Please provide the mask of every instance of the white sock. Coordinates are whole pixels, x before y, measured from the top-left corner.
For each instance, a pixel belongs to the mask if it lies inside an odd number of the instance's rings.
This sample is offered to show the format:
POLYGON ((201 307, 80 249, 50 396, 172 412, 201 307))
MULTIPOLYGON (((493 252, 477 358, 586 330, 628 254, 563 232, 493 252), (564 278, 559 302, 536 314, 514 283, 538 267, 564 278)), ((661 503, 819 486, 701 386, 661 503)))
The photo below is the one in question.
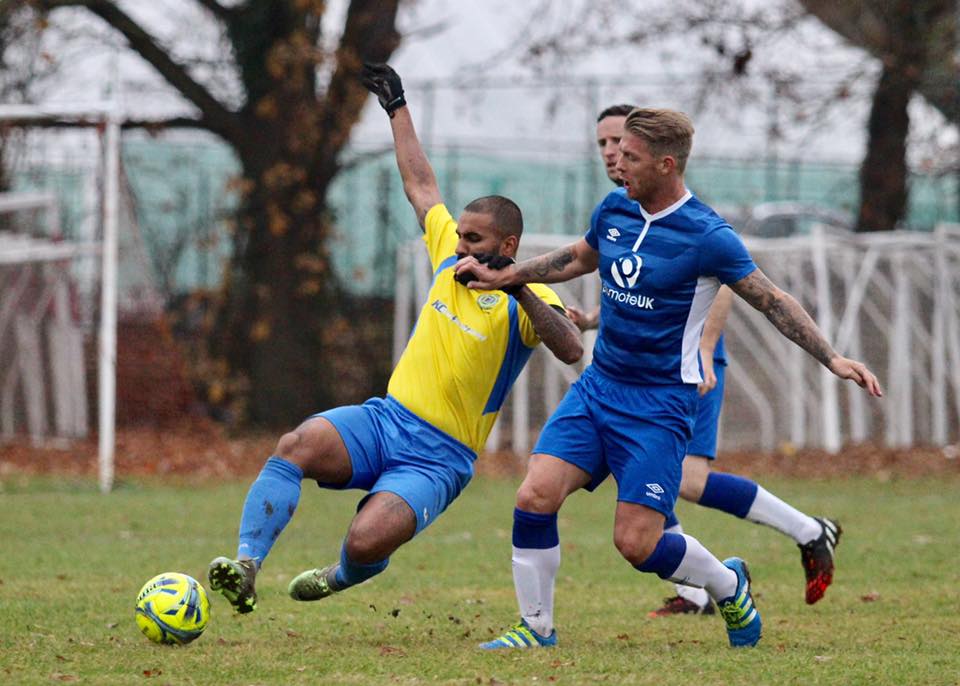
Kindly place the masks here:
POLYGON ((670 580, 680 584, 704 588, 715 601, 726 599, 736 592, 738 580, 736 573, 725 566, 697 540, 689 535, 683 534, 686 544, 686 551, 680 564, 670 580))
POLYGON ((540 635, 546 637, 553 632, 553 612, 555 579, 560 563, 560 545, 544 549, 521 548, 513 547, 512 566, 516 594, 521 616, 530 628, 540 635))
MULTIPOLYGON (((709 595, 705 589, 693 586, 681 584, 675 584, 676 592, 678 596, 698 605, 700 607, 706 607, 709 602, 709 595)), ((679 522, 675 525, 664 529, 664 533, 682 534, 683 530, 682 526, 679 522)))
POLYGON ((822 530, 821 525, 813 518, 799 511, 767 491, 762 486, 758 486, 756 497, 745 518, 751 521, 771 527, 794 539, 799 544, 805 544, 818 537, 822 530))

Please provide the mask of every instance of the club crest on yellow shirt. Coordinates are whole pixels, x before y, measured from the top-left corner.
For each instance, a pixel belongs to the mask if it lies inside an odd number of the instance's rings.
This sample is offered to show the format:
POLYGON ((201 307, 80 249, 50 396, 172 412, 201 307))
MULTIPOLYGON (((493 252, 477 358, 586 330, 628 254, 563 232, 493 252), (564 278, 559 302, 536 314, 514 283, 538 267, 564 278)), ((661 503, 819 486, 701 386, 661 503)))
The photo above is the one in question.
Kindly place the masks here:
POLYGON ((477 298, 477 303, 480 308, 485 311, 492 309, 500 302, 501 296, 499 293, 484 293, 477 298))

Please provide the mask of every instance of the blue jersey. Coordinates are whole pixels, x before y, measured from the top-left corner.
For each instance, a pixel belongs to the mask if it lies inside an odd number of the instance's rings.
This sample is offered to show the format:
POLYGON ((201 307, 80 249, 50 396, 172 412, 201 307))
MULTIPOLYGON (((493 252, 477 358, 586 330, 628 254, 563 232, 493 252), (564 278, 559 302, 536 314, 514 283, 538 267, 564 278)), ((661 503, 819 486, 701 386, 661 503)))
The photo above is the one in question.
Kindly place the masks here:
POLYGON ((585 241, 599 253, 599 272, 602 286, 599 332, 593 355, 595 367, 610 377, 632 384, 697 384, 703 380, 699 360, 699 343, 707 313, 721 284, 736 282, 757 269, 745 246, 730 225, 688 191, 677 203, 651 216, 620 188, 610 193, 594 211, 585 241))

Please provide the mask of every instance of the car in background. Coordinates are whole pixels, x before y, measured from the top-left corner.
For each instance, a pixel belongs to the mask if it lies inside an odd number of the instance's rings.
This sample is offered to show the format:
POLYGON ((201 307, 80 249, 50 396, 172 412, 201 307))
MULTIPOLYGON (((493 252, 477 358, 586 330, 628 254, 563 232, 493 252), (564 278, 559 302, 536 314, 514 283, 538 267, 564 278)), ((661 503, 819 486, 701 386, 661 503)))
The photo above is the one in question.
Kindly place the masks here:
POLYGON ((851 215, 831 208, 799 202, 780 201, 761 203, 750 208, 730 208, 718 209, 718 213, 726 219, 740 235, 762 238, 782 238, 809 234, 813 226, 819 224, 824 226, 828 232, 847 234, 853 232, 853 219, 851 215))

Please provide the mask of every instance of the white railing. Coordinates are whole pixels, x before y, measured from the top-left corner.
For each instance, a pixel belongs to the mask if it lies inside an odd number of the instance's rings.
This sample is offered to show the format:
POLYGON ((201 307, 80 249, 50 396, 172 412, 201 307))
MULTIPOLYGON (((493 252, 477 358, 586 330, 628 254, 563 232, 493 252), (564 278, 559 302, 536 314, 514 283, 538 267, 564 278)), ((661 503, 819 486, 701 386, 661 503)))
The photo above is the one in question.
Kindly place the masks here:
MULTIPOLYGON (((882 400, 872 399, 852 383, 842 382, 779 333, 761 314, 740 301, 733 308, 726 329, 728 359, 727 390, 721 422, 721 449, 774 448, 787 442, 795 447, 819 447, 836 453, 845 442, 876 441, 890 446, 943 445, 960 440, 960 225, 940 225, 933 233, 893 232, 878 234, 839 233, 816 225, 809 235, 774 239, 745 238, 754 259, 772 281, 802 302, 840 354, 864 360, 880 378, 886 394, 882 400)), ((517 382, 487 445, 491 449, 509 447, 520 453, 527 452, 540 427, 583 365, 567 368, 545 352, 537 352, 517 382), (510 441, 503 435, 509 426, 510 441)), ((398 359, 430 284, 430 267, 422 242, 413 241, 398 250, 394 348, 394 360, 398 359)), ((593 276, 556 286, 564 301, 589 308, 599 301, 599 281, 593 276)), ((576 240, 576 236, 526 235, 521 257, 541 253, 576 240)), ((592 348, 594 334, 585 335, 588 351, 592 348)))

